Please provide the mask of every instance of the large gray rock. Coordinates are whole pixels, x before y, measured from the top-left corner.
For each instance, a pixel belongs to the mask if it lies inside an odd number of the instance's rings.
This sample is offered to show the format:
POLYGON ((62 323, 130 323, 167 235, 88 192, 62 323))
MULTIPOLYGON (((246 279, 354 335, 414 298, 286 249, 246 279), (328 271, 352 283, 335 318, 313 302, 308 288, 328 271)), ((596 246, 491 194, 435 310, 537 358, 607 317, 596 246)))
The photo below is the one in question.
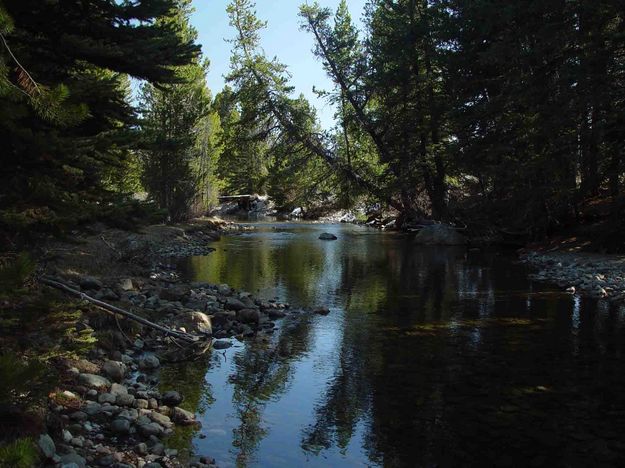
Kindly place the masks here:
POLYGON ((238 311, 237 316, 238 320, 244 323, 251 324, 258 324, 260 321, 260 313, 258 309, 244 309, 238 311))
POLYGON ((169 288, 165 288, 160 291, 160 298, 170 301, 179 301, 183 299, 189 292, 188 288, 184 286, 180 286, 176 285, 169 288))
POLYGON ((440 224, 438 225, 433 225, 427 226, 421 229, 414 239, 415 243, 425 245, 467 245, 467 238, 457 232, 457 230, 452 227, 447 225, 440 224))
POLYGON ((45 458, 48 459, 52 458, 56 452, 56 448, 54 442, 51 437, 47 434, 43 434, 39 436, 38 445, 45 458))
POLYGON ((318 315, 327 315, 330 313, 330 309, 328 307, 324 306, 319 306, 314 309, 313 312, 314 313, 318 315))
POLYGON ((245 309, 245 305, 241 300, 234 298, 227 298, 227 299, 224 305, 224 308, 230 310, 238 311, 244 309, 245 309))
POLYGON ((93 388, 101 390, 110 387, 111 383, 107 378, 98 375, 83 373, 85 374, 80 374, 78 380, 80 384, 93 388))
POLYGON ((139 360, 139 367, 142 369, 150 370, 151 369, 155 369, 159 367, 160 366, 160 362, 158 358, 156 356, 152 355, 146 355, 139 360))
POLYGON ((103 287, 103 283, 99 280, 96 278, 88 276, 84 276, 86 277, 81 278, 79 283, 82 290, 99 290, 103 287))
POLYGON ((134 404, 135 398, 133 395, 127 394, 119 394, 121 395, 117 395, 115 403, 119 406, 133 406, 134 404))
POLYGON ((322 233, 319 237, 320 240, 337 240, 337 236, 333 235, 335 234, 327 233, 322 233))
POLYGON ((60 465, 61 463, 61 468, 74 468, 72 467, 85 468, 86 466, 86 460, 75 452, 73 452, 61 456, 60 465))
POLYGON ((127 278, 120 280, 119 286, 121 290, 126 291, 134 291, 135 289, 132 279, 128 278, 127 278))
POLYGON ((116 396, 123 395, 127 395, 128 393, 128 388, 123 385, 117 383, 113 383, 110 390, 110 393, 116 396))
POLYGON ((153 435, 157 437, 161 435, 164 431, 163 427, 157 423, 153 422, 148 424, 140 425, 138 428, 139 432, 143 435, 147 437, 153 435))
POLYGON ((176 406, 182 402, 183 398, 178 391, 167 391, 162 395, 161 399, 163 404, 169 406, 176 406))
POLYGON ((232 347, 232 343, 230 341, 222 340, 216 340, 218 341, 214 341, 212 345, 214 350, 220 350, 227 349, 231 347, 232 347))
POLYGON ((179 328, 183 326, 188 333, 197 333, 212 334, 212 329, 211 318, 202 312, 194 311, 185 313, 184 313, 176 317, 176 326, 179 328))
POLYGON ((103 393, 98 396, 98 402, 101 404, 108 403, 112 405, 116 402, 116 395, 114 395, 110 393, 103 393))
POLYGON ((120 382, 122 381, 126 371, 126 366, 122 362, 114 361, 109 360, 104 363, 102 367, 103 372, 111 379, 116 382, 120 382))
POLYGON ((182 425, 190 425, 196 422, 194 414, 179 407, 176 407, 172 409, 171 415, 171 419, 175 422, 182 425))
POLYGON ((119 418, 112 421, 111 425, 111 429, 114 433, 121 434, 128 434, 130 431, 130 423, 127 419, 123 418, 119 418))
POLYGON ((153 412, 149 414, 149 416, 152 420, 162 426, 167 428, 172 426, 173 425, 169 417, 163 414, 157 412, 153 412))

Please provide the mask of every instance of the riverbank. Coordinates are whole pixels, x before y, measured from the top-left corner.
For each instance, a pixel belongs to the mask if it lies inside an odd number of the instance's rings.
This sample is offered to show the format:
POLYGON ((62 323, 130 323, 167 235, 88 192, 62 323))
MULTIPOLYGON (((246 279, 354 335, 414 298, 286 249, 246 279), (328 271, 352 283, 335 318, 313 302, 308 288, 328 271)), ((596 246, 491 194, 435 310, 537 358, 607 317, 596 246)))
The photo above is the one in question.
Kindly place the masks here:
MULTIPOLYGON (((67 308, 72 308, 72 323, 68 325, 68 334, 79 333, 89 345, 81 352, 63 352, 64 341, 49 344, 57 350, 44 364, 54 368, 56 384, 36 413, 43 426, 39 434, 31 433, 39 448, 44 464, 68 468, 92 466, 142 467, 205 467, 215 464, 210 457, 184 449, 168 448, 168 439, 186 427, 199 428, 195 416, 197 402, 187 402, 184 392, 170 382, 165 389, 160 387, 160 370, 170 364, 192 359, 209 359, 210 351, 226 349, 238 341, 250 340, 267 341, 276 326, 275 320, 300 312, 291 310, 288 304, 257 299, 247 292, 235 290, 224 284, 190 283, 183 281, 175 268, 176 258, 208 255, 213 249, 208 244, 225 232, 245 229, 241 226, 214 219, 204 219, 182 226, 149 226, 137 232, 95 228, 68 241, 55 241, 41 248, 39 255, 40 274, 59 282, 88 296, 140 316, 159 326, 198 337, 197 343, 188 344, 130 319, 113 315, 87 302, 75 302, 67 296, 67 308)), ((28 296, 59 295, 44 286, 34 284, 28 296)), ((8 303, 4 306, 25 309, 29 306, 8 303)), ((25 409, 24 418, 33 412, 25 409)))
POLYGON ((554 283, 572 294, 577 294, 620 303, 625 302, 625 255, 591 253, 576 249, 572 251, 557 250, 553 251, 527 250, 521 251, 520 260, 539 271, 531 275, 532 279, 543 282, 554 283))

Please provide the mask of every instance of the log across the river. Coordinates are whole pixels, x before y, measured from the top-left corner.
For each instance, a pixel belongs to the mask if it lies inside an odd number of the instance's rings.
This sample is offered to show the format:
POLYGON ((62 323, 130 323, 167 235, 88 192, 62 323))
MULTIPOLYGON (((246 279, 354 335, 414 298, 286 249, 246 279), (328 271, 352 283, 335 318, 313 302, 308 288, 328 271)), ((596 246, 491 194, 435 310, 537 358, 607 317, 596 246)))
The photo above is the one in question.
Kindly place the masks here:
POLYGON ((221 202, 231 202, 236 201, 239 207, 247 211, 251 210, 251 200, 256 199, 256 195, 243 194, 241 195, 235 195, 219 196, 218 199, 221 202))

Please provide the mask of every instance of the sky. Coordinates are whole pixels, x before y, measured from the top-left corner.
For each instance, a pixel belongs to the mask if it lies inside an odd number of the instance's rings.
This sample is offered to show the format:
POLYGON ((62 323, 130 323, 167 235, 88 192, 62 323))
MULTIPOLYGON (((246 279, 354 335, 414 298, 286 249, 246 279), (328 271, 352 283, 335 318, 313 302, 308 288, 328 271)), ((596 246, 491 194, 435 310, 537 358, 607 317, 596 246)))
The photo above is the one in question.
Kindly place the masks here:
MULTIPOLYGON (((279 61, 287 65, 292 77, 291 83, 295 88, 296 95, 303 93, 306 97, 317 109, 319 119, 326 130, 332 127, 334 110, 323 100, 318 99, 312 91, 313 87, 329 90, 332 86, 321 65, 312 54, 313 42, 309 34, 299 30, 300 20, 298 16, 299 5, 306 0, 257 0, 256 10, 258 18, 268 22, 267 28, 263 31, 261 38, 262 47, 268 57, 277 57, 279 61)), ((230 44, 224 40, 234 37, 234 30, 229 26, 226 7, 230 0, 193 0, 195 11, 190 21, 199 33, 198 41, 202 46, 204 56, 208 58, 211 64, 207 78, 208 84, 214 95, 224 87, 224 76, 228 73, 230 64, 230 44)), ((346 0, 353 19, 358 22, 362 15, 366 0, 346 0)), ((340 0, 318 0, 322 7, 328 7, 335 11, 340 0)))

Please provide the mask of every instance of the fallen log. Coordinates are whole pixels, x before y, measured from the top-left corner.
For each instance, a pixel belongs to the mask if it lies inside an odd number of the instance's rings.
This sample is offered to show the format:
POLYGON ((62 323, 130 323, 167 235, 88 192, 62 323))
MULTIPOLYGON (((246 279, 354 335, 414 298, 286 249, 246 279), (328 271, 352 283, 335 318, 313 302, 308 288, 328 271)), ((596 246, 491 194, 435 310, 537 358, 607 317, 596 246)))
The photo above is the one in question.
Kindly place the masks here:
POLYGON ((177 331, 161 325, 152 322, 144 318, 120 308, 94 298, 61 282, 46 277, 42 277, 38 280, 43 284, 58 289, 81 298, 110 313, 116 314, 137 322, 150 328, 163 332, 166 336, 170 336, 188 343, 195 343, 201 341, 203 337, 177 331))

